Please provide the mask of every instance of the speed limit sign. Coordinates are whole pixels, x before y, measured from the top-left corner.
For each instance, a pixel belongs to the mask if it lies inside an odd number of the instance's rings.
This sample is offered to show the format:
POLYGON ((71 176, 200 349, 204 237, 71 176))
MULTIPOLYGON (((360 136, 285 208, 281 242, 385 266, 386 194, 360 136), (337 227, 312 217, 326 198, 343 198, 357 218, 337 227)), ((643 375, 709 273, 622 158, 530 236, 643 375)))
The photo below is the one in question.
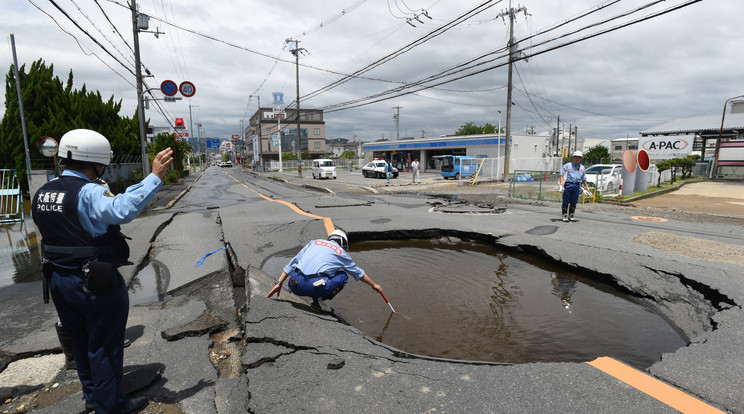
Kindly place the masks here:
POLYGON ((195 93, 196 89, 194 84, 188 81, 185 81, 180 84, 179 89, 182 95, 186 97, 192 97, 195 93))

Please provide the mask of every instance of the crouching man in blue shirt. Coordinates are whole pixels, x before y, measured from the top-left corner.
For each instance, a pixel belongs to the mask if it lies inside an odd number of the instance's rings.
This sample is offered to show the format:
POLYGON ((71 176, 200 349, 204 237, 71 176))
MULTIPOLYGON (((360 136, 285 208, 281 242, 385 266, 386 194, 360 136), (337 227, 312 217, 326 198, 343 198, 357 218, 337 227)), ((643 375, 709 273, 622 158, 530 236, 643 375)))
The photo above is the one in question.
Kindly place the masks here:
POLYGON ((318 239, 310 242, 284 267, 283 271, 276 284, 270 291, 266 297, 272 297, 275 293, 278 297, 285 280, 289 278, 288 286, 291 292, 299 296, 313 297, 311 308, 317 311, 334 312, 324 301, 331 299, 342 290, 348 281, 348 276, 366 283, 379 293, 383 293, 382 287, 374 282, 364 271, 356 265, 346 251, 348 247, 348 240, 345 233, 340 230, 335 230, 329 236, 327 240, 318 239))

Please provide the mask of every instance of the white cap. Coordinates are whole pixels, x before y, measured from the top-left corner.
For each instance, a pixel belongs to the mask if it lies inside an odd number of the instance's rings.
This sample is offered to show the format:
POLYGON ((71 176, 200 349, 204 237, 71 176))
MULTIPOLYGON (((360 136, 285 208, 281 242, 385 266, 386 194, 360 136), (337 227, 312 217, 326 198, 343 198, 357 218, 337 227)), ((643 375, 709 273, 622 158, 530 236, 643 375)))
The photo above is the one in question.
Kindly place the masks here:
POLYGON ((579 150, 575 151, 572 155, 574 157, 578 156, 579 157, 583 157, 583 155, 582 151, 577 151, 579 150))

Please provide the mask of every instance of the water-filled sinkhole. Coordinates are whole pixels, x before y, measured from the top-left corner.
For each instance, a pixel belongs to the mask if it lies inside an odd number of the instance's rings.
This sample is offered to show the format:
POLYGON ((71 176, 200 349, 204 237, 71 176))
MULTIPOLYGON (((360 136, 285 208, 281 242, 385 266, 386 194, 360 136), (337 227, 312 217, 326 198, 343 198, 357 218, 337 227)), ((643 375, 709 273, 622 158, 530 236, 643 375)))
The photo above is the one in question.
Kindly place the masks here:
MULTIPOLYGON (((342 292, 329 302, 336 314, 367 335, 395 348, 415 354, 456 359, 515 363, 538 362, 578 362, 592 360, 599 356, 610 356, 640 368, 646 367, 659 360, 662 353, 671 352, 685 345, 685 340, 661 317, 642 306, 631 298, 587 277, 569 272, 557 265, 529 255, 508 253, 490 245, 472 242, 453 242, 445 239, 369 241, 352 243, 349 253, 356 262, 376 282, 382 285, 385 295, 399 314, 393 314, 382 298, 365 284, 350 280, 342 292)), ((300 247, 275 254, 264 262, 263 271, 277 278, 283 268, 300 249, 300 247)))

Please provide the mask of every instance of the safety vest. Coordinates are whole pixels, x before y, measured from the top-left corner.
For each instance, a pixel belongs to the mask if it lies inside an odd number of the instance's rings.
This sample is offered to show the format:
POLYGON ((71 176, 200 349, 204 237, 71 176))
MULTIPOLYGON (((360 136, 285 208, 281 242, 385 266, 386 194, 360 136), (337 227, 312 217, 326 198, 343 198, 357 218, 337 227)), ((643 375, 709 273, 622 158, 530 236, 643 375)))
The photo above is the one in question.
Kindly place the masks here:
POLYGON ((33 219, 41 234, 42 256, 56 266, 72 269, 81 267, 90 260, 95 260, 112 263, 116 267, 128 263, 129 251, 125 236, 121 233, 119 225, 109 225, 105 234, 95 238, 83 229, 78 218, 78 195, 84 185, 90 183, 87 179, 73 176, 62 176, 50 181, 40 188, 35 195, 32 202, 32 211, 33 219))

